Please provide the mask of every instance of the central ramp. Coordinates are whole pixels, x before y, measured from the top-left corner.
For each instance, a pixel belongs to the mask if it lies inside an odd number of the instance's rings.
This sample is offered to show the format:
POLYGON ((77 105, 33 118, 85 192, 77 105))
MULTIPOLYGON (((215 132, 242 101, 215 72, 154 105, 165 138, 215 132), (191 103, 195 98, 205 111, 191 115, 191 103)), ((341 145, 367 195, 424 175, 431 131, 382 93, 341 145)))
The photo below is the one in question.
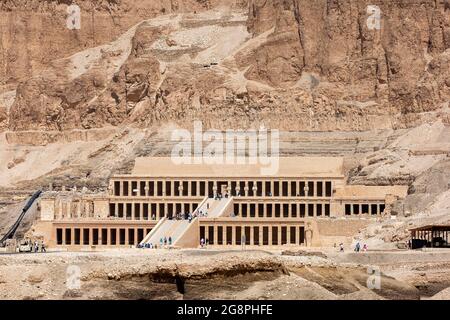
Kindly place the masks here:
POLYGON ((169 246, 176 247, 194 247, 198 245, 199 239, 198 230, 199 226, 198 222, 198 218, 194 218, 190 223, 189 220, 170 220, 164 217, 155 227, 144 239, 141 243, 141 245, 149 244, 156 245, 159 247, 161 246, 161 240, 165 238, 168 240, 170 236, 173 243, 169 246))
MULTIPOLYGON (((204 200, 196 211, 199 213, 208 213, 204 218, 216 218, 224 216, 230 216, 233 209, 233 197, 216 199, 212 198, 207 198, 205 202, 204 200)), ((200 215, 200 219, 202 216, 200 215)))

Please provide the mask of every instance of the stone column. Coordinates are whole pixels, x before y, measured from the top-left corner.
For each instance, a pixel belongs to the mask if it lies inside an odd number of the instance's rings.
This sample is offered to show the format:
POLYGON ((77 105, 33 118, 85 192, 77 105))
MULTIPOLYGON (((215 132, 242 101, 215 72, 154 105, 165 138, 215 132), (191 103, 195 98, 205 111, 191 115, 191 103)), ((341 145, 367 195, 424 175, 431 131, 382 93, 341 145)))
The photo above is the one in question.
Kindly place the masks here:
POLYGON ((132 196, 132 181, 130 181, 132 180, 128 181, 128 196, 132 196))
POLYGON ((260 225, 259 228, 259 245, 263 245, 263 226, 260 225))
POLYGON ((80 245, 84 245, 84 228, 80 227, 80 245))
POLYGON ((125 228, 125 245, 128 246, 129 240, 129 233, 128 228, 125 228))
POLYGON ((232 244, 233 246, 236 245, 236 226, 233 225, 232 228, 232 244))
POLYGON ((289 225, 287 225, 286 230, 287 244, 291 244, 291 226, 289 225))
POLYGON ((74 228, 70 228, 71 232, 70 235, 71 245, 74 245, 75 236, 74 232, 75 234, 75 230, 74 228))
POLYGON ((123 196, 124 194, 124 189, 123 191, 124 185, 124 183, 121 179, 119 182, 119 196, 123 196))
POLYGON ((213 228, 214 232, 214 245, 217 245, 218 243, 218 226, 216 225, 213 226, 214 230, 213 228))
POLYGON ((291 197, 292 196, 291 192, 292 194, 291 181, 289 180, 287 181, 288 185, 288 191, 287 189, 288 193, 288 197, 291 197))
POLYGON ((223 245, 227 245, 227 240, 226 235, 227 235, 226 231, 226 227, 228 226, 225 225, 223 226, 222 227, 222 241, 223 245))
POLYGON ((66 228, 62 228, 62 245, 66 245, 66 228))
POLYGON ((93 232, 93 228, 89 228, 90 232, 89 230, 90 237, 89 235, 90 240, 89 238, 89 244, 92 245, 93 245, 94 241, 93 232))
POLYGON ((278 229, 278 235, 277 244, 280 245, 282 244, 282 228, 279 224, 278 229))
POLYGON ((149 195, 149 182, 147 179, 145 182, 144 192, 145 191, 144 193, 147 198, 149 195))
POLYGON ((162 218, 160 214, 160 208, 159 203, 156 203, 156 215, 157 219, 161 219, 162 218))
POLYGON ((266 191, 266 182, 264 179, 262 182, 262 196, 265 197, 267 196, 266 191))
POLYGON ((254 245, 254 226, 250 226, 250 240, 249 238, 250 242, 250 245, 254 245))

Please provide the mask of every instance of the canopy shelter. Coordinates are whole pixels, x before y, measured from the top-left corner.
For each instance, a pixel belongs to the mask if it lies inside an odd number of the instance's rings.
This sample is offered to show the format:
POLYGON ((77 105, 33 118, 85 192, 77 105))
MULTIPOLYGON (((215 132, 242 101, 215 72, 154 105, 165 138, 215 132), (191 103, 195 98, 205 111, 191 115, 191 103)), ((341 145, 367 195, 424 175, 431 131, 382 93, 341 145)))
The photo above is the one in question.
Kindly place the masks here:
POLYGON ((450 225, 428 225, 410 229, 411 235, 411 248, 414 249, 426 247, 435 247, 440 248, 444 247, 446 248, 450 248, 449 239, 450 241, 450 225))

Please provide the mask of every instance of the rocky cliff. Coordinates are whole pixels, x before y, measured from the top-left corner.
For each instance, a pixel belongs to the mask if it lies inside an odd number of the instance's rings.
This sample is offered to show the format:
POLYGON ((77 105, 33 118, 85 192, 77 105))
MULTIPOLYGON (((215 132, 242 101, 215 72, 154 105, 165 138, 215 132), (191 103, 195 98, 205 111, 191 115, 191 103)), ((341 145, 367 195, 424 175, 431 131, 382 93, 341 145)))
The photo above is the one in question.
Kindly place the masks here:
POLYGON ((78 1, 81 11, 81 29, 69 30, 66 25, 68 1, 1 0, 0 4, 1 64, 0 125, 13 131, 86 129, 126 125, 147 127, 169 122, 188 124, 197 118, 207 126, 221 129, 264 125, 283 130, 306 131, 357 131, 413 127, 440 119, 445 123, 449 122, 448 104, 450 95, 450 6, 447 0, 376 0, 236 0, 220 1, 198 0, 144 1, 118 0, 78 1))

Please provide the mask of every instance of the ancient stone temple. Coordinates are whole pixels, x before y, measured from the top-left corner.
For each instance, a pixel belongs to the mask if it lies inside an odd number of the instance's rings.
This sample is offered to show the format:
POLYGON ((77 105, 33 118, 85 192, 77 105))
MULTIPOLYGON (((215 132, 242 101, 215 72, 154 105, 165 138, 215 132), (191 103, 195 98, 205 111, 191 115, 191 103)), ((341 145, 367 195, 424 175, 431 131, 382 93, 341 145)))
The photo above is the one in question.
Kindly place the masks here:
POLYGON ((151 158, 137 158, 132 174, 111 176, 108 194, 93 194, 51 191, 45 194, 40 201, 40 220, 36 225, 36 230, 41 232, 50 246, 59 246, 74 249, 92 249, 96 247, 160 245, 161 238, 171 238, 171 245, 175 247, 197 247, 202 239, 213 247, 241 246, 328 246, 342 242, 347 243, 359 230, 374 220, 389 216, 391 205, 406 196, 408 186, 377 186, 347 185, 343 171, 343 158, 301 157, 277 158, 277 169, 274 174, 264 174, 264 164, 243 159, 232 164, 221 164, 204 162, 176 163, 171 158, 155 157, 151 158))

